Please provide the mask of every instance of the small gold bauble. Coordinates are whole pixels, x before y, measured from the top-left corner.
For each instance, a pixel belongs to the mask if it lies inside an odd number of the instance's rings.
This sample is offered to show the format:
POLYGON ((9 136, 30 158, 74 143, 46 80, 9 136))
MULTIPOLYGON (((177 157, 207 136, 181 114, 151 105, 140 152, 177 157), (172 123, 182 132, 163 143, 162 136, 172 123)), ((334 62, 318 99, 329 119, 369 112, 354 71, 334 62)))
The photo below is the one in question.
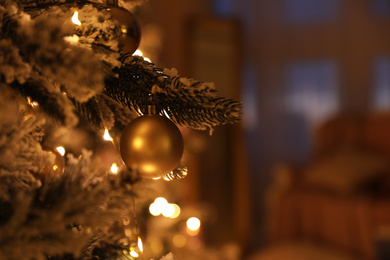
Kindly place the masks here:
POLYGON ((110 6, 105 9, 111 14, 111 18, 115 25, 115 30, 118 37, 118 46, 121 53, 128 53, 132 54, 136 51, 139 46, 141 38, 141 30, 137 18, 130 12, 124 8, 115 6, 110 6))
POLYGON ((175 168, 180 162, 183 152, 183 139, 180 131, 176 125, 169 119, 155 114, 148 114, 135 119, 126 126, 122 133, 120 140, 120 151, 122 159, 128 168, 137 169, 141 177, 148 178, 156 178, 164 176, 175 168))
POLYGON ((65 168, 65 161, 63 157, 56 149, 52 149, 45 147, 42 149, 52 154, 54 154, 55 158, 53 164, 49 165, 45 165, 42 169, 41 175, 53 174, 61 174, 64 172, 65 168))

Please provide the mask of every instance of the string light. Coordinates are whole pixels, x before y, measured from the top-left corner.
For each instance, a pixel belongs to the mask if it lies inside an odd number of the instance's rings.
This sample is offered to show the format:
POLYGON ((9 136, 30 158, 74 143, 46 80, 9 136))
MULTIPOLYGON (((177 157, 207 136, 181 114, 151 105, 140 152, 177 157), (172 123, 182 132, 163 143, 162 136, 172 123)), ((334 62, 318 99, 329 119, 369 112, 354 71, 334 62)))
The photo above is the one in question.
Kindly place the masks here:
POLYGON ((139 256, 139 254, 133 250, 131 250, 130 253, 131 256, 135 258, 138 258, 139 256))
POLYGON ((103 139, 107 141, 113 141, 113 140, 108 131, 106 127, 104 133, 103 138, 103 139))
POLYGON ((143 252, 143 244, 141 239, 139 235, 138 238, 138 245, 137 243, 139 250, 140 248, 141 256, 143 252))
POLYGON ((62 156, 66 155, 65 154, 65 148, 61 146, 57 146, 59 147, 56 147, 56 149, 61 155, 62 156))
POLYGON ((74 13, 74 15, 72 17, 72 22, 77 25, 81 26, 81 23, 78 18, 78 13, 77 9, 74 13))
POLYGON ((186 223, 187 227, 187 233, 190 235, 194 236, 198 234, 201 223, 199 219, 195 217, 192 217, 188 219, 186 223))
POLYGON ((118 167, 116 163, 113 163, 111 167, 111 169, 110 169, 113 174, 117 174, 118 172, 118 167))
POLYGON ((141 56, 142 58, 143 55, 142 50, 141 52, 138 48, 132 55, 133 56, 141 56))
POLYGON ((154 216, 156 216, 163 215, 164 217, 171 218, 176 218, 180 215, 181 211, 180 207, 176 204, 172 203, 168 203, 166 199, 162 197, 157 197, 154 202, 150 204, 149 208, 149 212, 154 216))
POLYGON ((133 56, 138 56, 142 57, 145 61, 147 61, 151 63, 151 60, 149 58, 145 57, 143 57, 143 54, 141 50, 137 49, 132 55, 133 56))

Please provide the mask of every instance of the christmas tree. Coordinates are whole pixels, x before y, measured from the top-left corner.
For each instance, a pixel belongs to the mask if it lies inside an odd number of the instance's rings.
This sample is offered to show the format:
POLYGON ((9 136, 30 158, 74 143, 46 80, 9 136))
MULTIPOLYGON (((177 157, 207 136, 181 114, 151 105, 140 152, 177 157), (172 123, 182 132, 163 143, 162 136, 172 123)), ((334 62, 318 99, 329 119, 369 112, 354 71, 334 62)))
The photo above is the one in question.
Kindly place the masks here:
MULTIPOLYGON (((162 184, 154 179, 162 178, 169 180, 180 179, 187 174, 184 162, 180 162, 183 149, 183 139, 177 127, 212 131, 215 126, 238 122, 240 115, 240 102, 219 96, 213 84, 180 76, 176 70, 160 68, 135 53, 141 39, 141 29, 136 17, 131 12, 135 6, 142 4, 139 0, 116 1, 82 0, 0 0, 0 85, 1 89, 0 106, 0 259, 142 259, 148 257, 142 241, 146 241, 146 233, 152 237, 142 216, 148 201, 153 197, 153 190, 160 189, 162 184), (108 140, 109 148, 101 136, 108 140)), ((169 254, 161 259, 174 259, 173 255, 169 254)))

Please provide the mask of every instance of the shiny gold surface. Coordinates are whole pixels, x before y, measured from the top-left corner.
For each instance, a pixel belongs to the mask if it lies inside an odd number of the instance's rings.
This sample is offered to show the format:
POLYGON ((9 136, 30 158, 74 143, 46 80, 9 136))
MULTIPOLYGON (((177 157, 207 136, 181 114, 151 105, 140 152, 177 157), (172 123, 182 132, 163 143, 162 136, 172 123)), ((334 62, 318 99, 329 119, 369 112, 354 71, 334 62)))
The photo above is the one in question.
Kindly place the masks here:
POLYGON ((145 178, 154 178, 163 176, 173 170, 179 164, 183 151, 183 139, 180 131, 174 123, 167 118, 157 115, 145 115, 134 120, 126 126, 122 133, 120 141, 120 151, 122 159, 127 167, 138 170, 141 176, 145 178))

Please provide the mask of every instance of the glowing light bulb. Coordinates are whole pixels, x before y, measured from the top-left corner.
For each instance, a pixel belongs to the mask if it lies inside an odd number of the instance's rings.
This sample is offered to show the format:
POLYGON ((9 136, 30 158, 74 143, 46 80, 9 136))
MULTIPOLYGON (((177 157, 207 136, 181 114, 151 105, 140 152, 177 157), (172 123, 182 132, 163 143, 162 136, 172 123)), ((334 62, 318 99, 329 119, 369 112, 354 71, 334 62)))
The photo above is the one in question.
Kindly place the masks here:
POLYGON ((109 141, 113 141, 113 140, 109 133, 107 129, 106 128, 103 136, 103 139, 109 141))
POLYGON ((142 50, 141 52, 138 48, 132 55, 133 56, 141 56, 142 58, 143 55, 142 50))
POLYGON ((192 217, 188 219, 186 223, 188 229, 192 231, 195 231, 199 229, 201 224, 200 220, 199 219, 195 217, 192 217))
POLYGON ((78 18, 78 11, 75 11, 73 16, 72 17, 72 22, 77 25, 81 26, 81 23, 78 18))
POLYGON ((28 104, 32 107, 34 108, 38 106, 39 106, 38 102, 34 101, 32 101, 30 97, 27 97, 28 104))
POLYGON ((149 211, 153 216, 157 216, 161 214, 161 209, 157 204, 153 203, 151 203, 149 207, 149 211))
POLYGON ((168 205, 168 201, 165 198, 161 197, 157 197, 154 202, 149 206, 149 211, 153 216, 157 216, 161 214, 164 210, 164 208, 168 205))
POLYGON ((168 217, 172 218, 176 218, 180 215, 181 211, 180 207, 176 204, 170 204, 173 206, 174 210, 173 214, 170 216, 168 217))
POLYGON ((168 205, 168 202, 165 198, 161 197, 159 197, 155 199, 154 203, 157 205, 162 207, 166 205, 167 203, 168 205))
POLYGON ((56 149, 61 155, 62 156, 66 155, 65 154, 65 148, 61 146, 57 146, 59 147, 56 147, 56 149))
POLYGON ((117 174, 118 172, 118 167, 116 163, 113 163, 111 167, 111 169, 110 169, 113 174, 117 174))
POLYGON ((130 250, 130 255, 135 258, 138 258, 139 256, 140 255, 136 252, 132 250, 131 252, 130 250))
POLYGON ((141 239, 138 235, 138 248, 140 249, 141 255, 143 251, 143 244, 141 239))
POLYGON ((168 204, 164 205, 164 206, 162 210, 162 215, 165 217, 169 217, 173 216, 174 212, 175 214, 175 209, 173 205, 171 204, 168 204))

